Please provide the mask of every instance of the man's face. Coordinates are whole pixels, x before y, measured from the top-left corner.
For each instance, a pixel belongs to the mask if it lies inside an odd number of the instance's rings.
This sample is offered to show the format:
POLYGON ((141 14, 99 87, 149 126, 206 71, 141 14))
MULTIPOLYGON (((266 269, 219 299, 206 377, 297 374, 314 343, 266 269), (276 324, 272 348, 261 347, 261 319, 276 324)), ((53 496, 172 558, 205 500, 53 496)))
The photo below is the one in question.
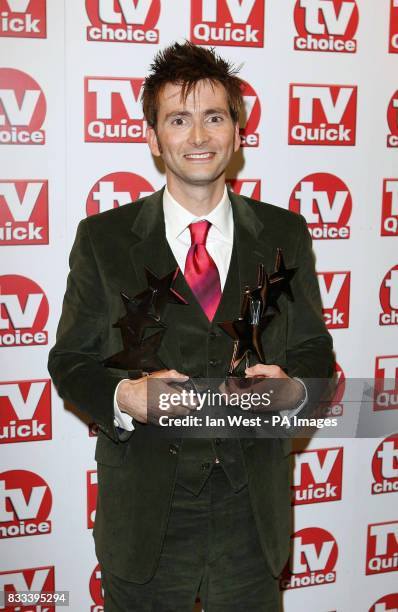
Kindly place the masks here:
POLYGON ((185 102, 181 99, 181 85, 167 83, 159 96, 156 131, 148 127, 147 138, 152 154, 163 158, 166 168, 166 173, 169 186, 175 181, 189 185, 209 185, 221 177, 224 181, 224 173, 233 153, 240 148, 239 125, 233 123, 229 111, 225 89, 220 83, 211 84, 207 79, 198 82, 194 90, 190 92, 185 102))

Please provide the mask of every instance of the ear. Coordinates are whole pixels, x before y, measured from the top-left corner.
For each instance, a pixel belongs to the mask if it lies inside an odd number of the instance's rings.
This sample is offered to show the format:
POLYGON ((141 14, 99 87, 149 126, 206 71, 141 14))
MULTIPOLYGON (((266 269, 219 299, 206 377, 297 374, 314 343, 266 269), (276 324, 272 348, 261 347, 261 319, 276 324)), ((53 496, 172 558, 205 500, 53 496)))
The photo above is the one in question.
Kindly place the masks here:
POLYGON ((240 149, 241 145, 241 137, 239 131, 239 122, 236 122, 234 132, 234 152, 236 152, 240 149))
POLYGON ((158 140, 155 129, 152 127, 148 126, 147 128, 146 135, 146 139, 151 152, 155 157, 160 157, 161 155, 161 148, 159 143, 158 140))

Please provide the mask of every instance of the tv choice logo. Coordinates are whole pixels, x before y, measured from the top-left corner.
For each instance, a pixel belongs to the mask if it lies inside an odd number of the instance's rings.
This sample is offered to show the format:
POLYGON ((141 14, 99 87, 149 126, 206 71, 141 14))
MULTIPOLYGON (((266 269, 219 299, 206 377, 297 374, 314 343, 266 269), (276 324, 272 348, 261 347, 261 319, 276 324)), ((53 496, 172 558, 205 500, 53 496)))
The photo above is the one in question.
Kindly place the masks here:
POLYGON ((334 583, 336 579, 335 567, 338 556, 338 548, 337 543, 333 535, 324 529, 317 527, 308 527, 297 532, 291 537, 292 543, 292 553, 290 559, 290 563, 283 571, 280 580, 280 588, 284 590, 334 583))
POLYGON ((310 233, 313 239, 347 239, 351 236, 349 222, 352 209, 352 196, 347 186, 338 176, 328 173, 315 173, 306 176, 297 183, 292 192, 289 203, 290 210, 303 215, 306 219, 310 233))
POLYGON ((398 179, 384 179, 383 182, 382 205, 381 232, 381 236, 398 236, 398 179))
POLYGON ((159 0, 108 0, 86 0, 86 10, 90 23, 87 29, 87 41, 106 42, 143 43, 155 44, 159 43, 159 31, 156 27, 159 20, 161 5, 159 0))
POLYGON ((0 279, 0 347, 43 345, 48 343, 48 333, 44 328, 47 322, 49 313, 49 306, 47 298, 40 286, 31 279, 18 275, 2 275, 0 279))
POLYGON ((354 146, 356 141, 357 86, 337 85, 290 84, 289 93, 289 124, 288 145, 319 145, 342 146, 354 146))
MULTIPOLYGON (((55 570, 54 566, 45 566, 23 569, 18 569, 0 572, 0 592, 7 594, 14 594, 20 592, 53 593, 55 590, 55 570)), ((54 605, 38 606, 23 606, 9 605, 3 609, 10 611, 14 610, 15 612, 24 610, 27 612, 55 612, 56 609, 54 605)))
POLYGON ((239 119, 239 128, 242 147, 259 147, 259 135, 257 132, 261 116, 261 108, 259 96, 250 84, 244 81, 242 88, 244 107, 239 119))
POLYGON ((350 271, 342 271, 340 272, 322 272, 318 273, 319 286, 323 304, 323 313, 326 325, 328 329, 348 328, 349 324, 350 281, 350 271))
POLYGON ((398 89, 393 95, 389 103, 387 111, 387 120, 390 132, 387 136, 387 146, 390 148, 398 148, 398 89))
POLYGON ((46 0, 0 0, 0 37, 46 38, 46 0))
POLYGON ((370 609, 369 612, 397 612, 398 608, 398 593, 393 593, 384 596, 377 600, 370 609))
POLYGON ((398 324, 398 263, 387 272, 382 281, 379 294, 380 302, 383 311, 379 316, 379 325, 394 325, 398 324))
POLYGON ((342 446, 333 448, 315 449, 295 453, 295 466, 292 489, 292 505, 301 505, 315 503, 328 502, 341 500, 342 496, 342 484, 343 450, 342 446))
POLYGON ((91 530, 94 526, 96 510, 98 490, 97 470, 88 470, 86 479, 87 489, 87 528, 91 530))
POLYGON ((294 40, 294 49, 304 51, 355 53, 357 48, 357 43, 355 36, 358 25, 359 17, 358 8, 355 0, 296 0, 294 11, 294 21, 298 35, 294 40))
POLYGON ((0 473, 0 539, 16 537, 41 535, 51 533, 51 522, 49 518, 52 505, 52 496, 49 486, 42 477, 35 473, 25 470, 13 470, 0 473))
POLYGON ((200 45, 251 47, 264 47, 264 22, 265 0, 191 0, 191 34, 190 40, 194 43, 200 45))
POLYGON ((92 142, 107 143, 114 142, 121 143, 146 142, 146 134, 147 124, 144 118, 140 98, 143 82, 143 78, 105 77, 85 77, 85 142, 92 142))
POLYGON ((89 585, 90 594, 94 605, 90 607, 90 612, 103 612, 104 608, 104 599, 102 586, 101 579, 101 569, 99 563, 94 569, 91 575, 89 585))
POLYGON ((375 370, 375 382, 373 408, 374 411, 396 409, 398 409, 398 355, 394 355, 390 356, 380 356, 376 357, 375 370))
POLYGON ((49 244, 48 196, 48 182, 44 180, 0 180, 0 245, 22 245, 49 244))
POLYGON ((37 82, 28 74, 12 68, 0 68, 0 144, 12 145, 16 144, 39 145, 45 144, 45 131, 41 129, 46 116, 46 102, 44 94, 37 82))
POLYGON ((394 571, 398 571, 398 521, 378 523, 368 525, 366 559, 366 575, 380 574, 394 571))
POLYGON ((106 175, 98 180, 90 190, 86 203, 86 209, 87 217, 96 214, 133 202, 138 199, 151 194, 155 191, 151 184, 145 179, 139 175, 129 172, 116 172, 106 175))
POLYGON ((234 193, 239 195, 248 197, 257 200, 261 200, 261 179, 227 179, 227 185, 231 188, 234 193))
POLYGON ((26 442, 48 440, 52 438, 51 407, 51 383, 49 379, 39 380, 0 382, 0 444, 16 442, 26 442))
POLYGON ((391 0, 390 13, 390 18, 389 41, 389 53, 398 53, 398 4, 397 0, 391 0))
POLYGON ((374 482, 372 483, 371 492, 374 495, 394 492, 398 492, 398 433, 384 439, 377 447, 373 456, 372 463, 372 471, 374 482))

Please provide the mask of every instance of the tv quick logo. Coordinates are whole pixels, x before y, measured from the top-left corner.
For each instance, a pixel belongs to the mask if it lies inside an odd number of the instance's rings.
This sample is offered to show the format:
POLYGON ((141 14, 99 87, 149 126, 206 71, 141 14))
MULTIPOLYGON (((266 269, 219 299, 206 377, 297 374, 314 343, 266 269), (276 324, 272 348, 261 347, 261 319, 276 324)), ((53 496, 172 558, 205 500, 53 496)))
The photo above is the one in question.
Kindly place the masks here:
POLYGON ((52 496, 48 484, 38 474, 24 470, 15 470, 0 473, 0 539, 15 537, 41 535, 51 532, 51 523, 49 519, 52 503, 52 496))
POLYGON ((292 589, 331 583, 335 582, 336 578, 335 566, 338 558, 338 547, 335 539, 331 533, 323 529, 315 527, 311 527, 296 532, 292 537, 292 553, 290 559, 290 567, 286 567, 282 573, 280 581, 280 586, 282 590, 292 589))
POLYGON ((46 4, 45 0, 0 0, 0 37, 46 38, 46 4))
POLYGON ((239 195, 248 197, 257 200, 261 200, 261 179, 227 179, 227 185, 231 188, 233 192, 239 195))
POLYGON ((191 0, 191 36, 190 40, 196 44, 203 45, 249 47, 264 47, 264 22, 265 0, 191 0))
POLYGON ((383 183, 382 206, 381 231, 381 236, 398 236, 398 179, 384 179, 383 183))
POLYGON ((242 147, 259 147, 259 135, 256 131, 258 128, 261 116, 261 109, 259 97, 255 91, 249 83, 245 82, 243 85, 242 92, 244 104, 244 107, 240 116, 239 121, 241 144, 242 147))
POLYGON ((375 370, 375 383, 373 409, 375 411, 383 410, 398 409, 398 355, 382 356, 376 357, 375 370))
POLYGON ((349 311, 350 289, 350 272, 345 271, 343 272, 324 272, 318 273, 319 284, 323 305, 323 313, 326 325, 330 329, 348 328, 349 324, 349 311))
POLYGON ((365 571, 366 575, 381 574, 398 570, 398 521, 371 524, 368 526, 366 559, 366 567, 365 571))
POLYGON ((0 277, 0 347, 40 345, 47 344, 48 334, 44 328, 47 322, 49 311, 48 300, 40 286, 29 278, 17 275, 5 275, 0 277))
POLYGON ((10 145, 17 144, 41 145, 45 143, 45 132, 41 128, 44 122, 46 114, 46 101, 42 90, 35 80, 27 74, 21 71, 9 68, 0 68, 0 144, 6 144, 10 145))
POLYGON ((394 593, 383 596, 370 608, 369 612, 398 612, 398 593, 394 593))
POLYGON ((87 472, 87 528, 91 530, 94 526, 97 500, 98 491, 97 470, 92 470, 87 472))
POLYGON ((295 458, 295 466, 292 489, 292 505, 300 505, 341 500, 342 494, 342 481, 343 447, 337 447, 335 448, 309 450, 294 454, 295 458))
POLYGON ((24 245, 49 244, 48 197, 48 182, 44 180, 0 180, 0 245, 24 245))
POLYGON ((394 325, 398 324, 398 264, 390 269, 384 277, 380 287, 380 294, 379 292, 380 303, 383 311, 379 317, 379 325, 394 325))
POLYGON ((373 495, 394 492, 398 492, 398 433, 384 439, 375 450, 372 461, 372 470, 374 481, 372 484, 371 491, 373 495))
POLYGON ((140 98, 143 81, 141 78, 85 77, 85 141, 103 143, 116 142, 121 143, 146 142, 146 134, 147 124, 144 118, 140 98))
POLYGON ((87 217, 96 214, 124 205, 151 194, 155 191, 151 184, 142 177, 133 173, 127 172, 116 172, 107 175, 98 180, 91 189, 88 196, 86 204, 86 209, 87 217))
POLYGON ((390 18, 389 39, 389 53, 398 53, 398 4, 397 0, 391 0, 390 13, 390 18))
POLYGON ((142 43, 159 44, 159 31, 156 27, 160 14, 160 0, 86 0, 86 10, 90 23, 87 29, 87 41, 142 43))
POLYGON ((104 598, 102 586, 101 581, 101 569, 99 563, 93 571, 90 578, 89 588, 91 597, 95 605, 90 606, 90 612, 103 612, 104 608, 104 598))
POLYGON ((387 136, 387 147, 392 148, 398 148, 398 89, 393 95, 389 103, 387 113, 387 120, 390 132, 387 136))
POLYGON ((51 439, 51 383, 49 379, 41 380, 5 382, 0 382, 0 444, 15 442, 27 442, 51 439))
POLYGON ((289 209, 297 213, 301 213, 306 219, 310 233, 313 239, 348 239, 350 235, 349 221, 352 209, 352 197, 346 184, 335 175, 327 173, 315 173, 307 176, 297 183, 292 192, 289 203, 289 209))
MULTIPOLYGON (((17 569, 8 571, 0 572, 0 592, 10 594, 14 594, 22 592, 51 593, 55 592, 55 570, 54 566, 47 566, 24 569, 17 569)), ((15 604, 0 608, 10 612, 12 611, 19 612, 19 611, 34 612, 55 612, 56 609, 54 605, 25 605, 21 606, 15 604)))
POLYGON ((289 127, 288 144, 293 145, 316 145, 349 146, 355 145, 356 131, 357 86, 321 85, 299 84, 291 84, 289 95, 289 127))
POLYGON ((296 0, 294 12, 294 21, 298 35, 294 40, 294 46, 295 50, 329 52, 356 53, 357 43, 355 36, 359 19, 358 10, 355 0, 296 0))

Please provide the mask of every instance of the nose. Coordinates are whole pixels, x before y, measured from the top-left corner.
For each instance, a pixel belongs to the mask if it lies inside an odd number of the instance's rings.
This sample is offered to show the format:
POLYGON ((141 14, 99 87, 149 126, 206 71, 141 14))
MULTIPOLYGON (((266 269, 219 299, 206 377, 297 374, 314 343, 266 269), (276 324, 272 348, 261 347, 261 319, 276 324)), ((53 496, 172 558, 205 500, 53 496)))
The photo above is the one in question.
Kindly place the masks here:
POLYGON ((191 144, 195 146, 199 147, 206 143, 210 139, 206 128, 201 121, 194 121, 191 128, 189 138, 191 144))

